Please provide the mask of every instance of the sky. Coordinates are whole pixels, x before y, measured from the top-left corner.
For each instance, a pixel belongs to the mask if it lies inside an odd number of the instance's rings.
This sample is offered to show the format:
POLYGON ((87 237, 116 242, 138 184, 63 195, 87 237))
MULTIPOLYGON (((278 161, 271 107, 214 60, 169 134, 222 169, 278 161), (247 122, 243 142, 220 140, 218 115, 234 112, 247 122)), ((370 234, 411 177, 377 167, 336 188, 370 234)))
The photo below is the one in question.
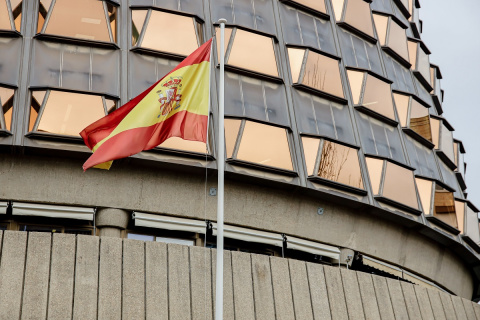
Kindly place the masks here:
POLYGON ((439 66, 442 74, 441 86, 445 93, 443 108, 443 115, 454 128, 454 138, 462 141, 466 150, 465 159, 467 166, 466 179, 468 198, 475 206, 480 207, 480 74, 480 0, 420 0, 420 18, 423 22, 423 31, 421 38, 431 52, 430 62, 439 66))

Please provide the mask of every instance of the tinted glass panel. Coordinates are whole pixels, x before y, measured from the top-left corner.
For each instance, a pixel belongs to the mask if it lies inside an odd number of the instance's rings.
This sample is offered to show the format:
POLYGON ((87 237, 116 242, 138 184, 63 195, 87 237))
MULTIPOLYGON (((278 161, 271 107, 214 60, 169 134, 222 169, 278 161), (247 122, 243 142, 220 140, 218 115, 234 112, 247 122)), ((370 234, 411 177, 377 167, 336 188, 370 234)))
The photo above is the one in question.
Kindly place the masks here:
POLYGON ((318 148, 320 144, 320 139, 309 138, 307 137, 302 137, 302 141, 305 159, 307 169, 307 173, 309 176, 315 174, 314 170, 315 168, 315 164, 318 152, 318 148))
POLYGON ((366 82, 362 104, 363 106, 368 108, 391 119, 395 120, 395 116, 393 106, 392 97, 390 89, 390 85, 371 75, 367 74, 366 82))
POLYGON ((414 99, 412 99, 410 115, 410 128, 417 133, 426 139, 432 142, 432 136, 431 132, 430 119, 428 109, 419 103, 414 99))
POLYGON ((158 11, 151 11, 150 19, 147 25, 145 34, 140 46, 151 49, 183 55, 188 55, 198 48, 197 36, 195 28, 196 24, 194 19, 190 17, 181 16, 158 11), (171 31, 175 29, 175 33, 171 31))
POLYGON ((374 37, 372 21, 369 3, 362 0, 348 0, 347 4, 344 21, 349 24, 366 34, 372 37, 374 37))
POLYGON ((477 212, 475 212, 468 206, 467 205, 466 216, 466 233, 475 243, 479 243, 480 241, 480 236, 478 224, 478 219, 477 212))
POLYGON ((433 182, 428 180, 420 179, 415 179, 416 181, 417 186, 420 199, 423 209, 424 214, 429 215, 431 211, 432 192, 433 182))
POLYGON ((448 168, 447 166, 442 160, 438 159, 440 170, 442 174, 443 180, 444 183, 455 190, 454 195, 455 193, 455 197, 464 199, 463 198, 463 194, 459 191, 460 189, 458 185, 458 182, 455 175, 453 171, 448 168))
POLYGON ((225 125, 224 123, 225 132, 225 136, 226 152, 227 158, 232 158, 240 127, 241 123, 241 120, 231 119, 225 119, 225 125))
POLYGON ((409 106, 410 97, 405 95, 393 93, 395 104, 398 114, 400 122, 402 127, 406 127, 407 125, 408 110, 409 106))
POLYGON ((407 40, 405 30, 399 26, 396 22, 391 19, 390 24, 388 40, 387 46, 389 47, 405 60, 409 61, 409 54, 407 46, 407 40))
POLYGON ((454 196, 453 193, 437 185, 436 186, 435 191, 434 210, 433 212, 434 216, 446 223, 458 229, 458 225, 456 216, 454 196))
POLYGON ((300 82, 299 76, 303 62, 305 51, 304 49, 288 48, 288 52, 290 64, 290 67, 292 78, 293 83, 297 83, 300 82))
POLYGON ((392 163, 387 162, 386 172, 384 182, 383 193, 381 194, 385 197, 398 202, 406 205, 410 207, 418 209, 418 205, 416 193, 415 182, 413 172, 409 170, 392 163))
POLYGON ((20 64, 20 54, 19 54, 22 50, 22 46, 23 38, 4 38, 0 37, 0 82, 16 85, 18 80, 20 64))
POLYGON ((7 7, 6 0, 0 0, 0 29, 12 30, 9 14, 9 11, 7 7))
POLYGON ((0 87, 0 105, 2 108, 3 113, 5 122, 5 128, 0 122, 0 129, 5 129, 10 131, 11 129, 12 122, 13 106, 14 94, 14 90, 0 87))
POLYGON ((382 176, 382 172, 384 164, 384 161, 382 160, 371 158, 366 157, 367 168, 369 173, 370 182, 372 187, 372 191, 374 195, 378 195, 380 191, 380 187, 382 176))
POLYGON ((359 104, 363 87, 364 78, 365 74, 364 72, 353 71, 351 70, 347 70, 348 77, 351 91, 353 99, 354 104, 359 104))
POLYGON ((136 45, 142 31, 142 30, 148 10, 132 10, 132 46, 136 45))
POLYGON ((204 153, 202 154, 208 153, 207 148, 206 150, 206 145, 204 142, 196 141, 192 141, 186 140, 176 137, 171 137, 161 144, 160 143, 159 147, 186 151, 198 153, 204 153))
POLYGON ((383 75, 383 73, 379 57, 376 45, 371 44, 348 32, 340 28, 339 30, 340 44, 342 48, 343 57, 345 61, 346 66, 356 67, 373 71, 378 74, 383 75))
MULTIPOLYGON (((465 231, 464 225, 465 227, 465 208, 466 204, 464 203, 465 202, 455 201, 455 210, 457 219, 458 229, 463 235, 465 231)), ((477 219, 477 227, 478 225, 478 217, 477 219)))
POLYGON ((453 139, 453 134, 442 122, 441 129, 441 133, 440 137, 441 139, 440 144, 440 148, 450 160, 454 161, 453 139))
POLYGON ((247 161, 267 166, 276 167, 288 170, 293 170, 286 129, 266 125, 249 121, 246 121, 244 130, 237 156, 238 159, 247 161))
POLYGON ((387 16, 380 15, 376 14, 373 14, 373 18, 374 20, 378 38, 382 46, 385 45, 386 41, 387 30, 388 26, 388 22, 389 20, 387 16))
POLYGON ((339 69, 339 64, 337 60, 316 53, 312 51, 308 51, 307 59, 304 71, 303 79, 302 83, 308 86, 328 93, 340 97, 344 97, 342 84, 339 69))
POLYGON ((416 169, 415 173, 417 174, 435 179, 440 179, 435 159, 434 154, 432 150, 428 149, 418 142, 409 136, 405 136, 406 138, 405 140, 411 166, 415 167, 416 169))
POLYGON ((104 105, 101 96, 97 96, 57 91, 50 91, 49 95, 38 126, 37 131, 64 135, 77 136, 87 126, 105 115, 104 105))
POLYGON ((417 61, 416 70, 419 71, 423 78, 428 82, 430 82, 430 64, 428 55, 425 52, 421 46, 419 46, 418 50, 417 61))
POLYGON ((432 137, 432 141, 434 144, 436 149, 438 149, 440 144, 440 132, 441 120, 435 119, 436 118, 431 118, 430 123, 431 123, 432 137))
POLYGON ((320 12, 326 13, 325 3, 324 0, 292 0, 292 2, 295 2, 303 5, 307 7, 311 8, 320 12))
POLYGON ((388 78, 393 81, 392 88, 398 90, 414 94, 416 94, 410 71, 398 63, 395 59, 391 58, 388 54, 384 53, 384 59, 385 65, 387 72, 388 78))
POLYGON ((337 182, 357 188, 363 189, 363 182, 360 169, 357 150, 328 141, 324 141, 319 167, 318 174, 319 177, 337 182))

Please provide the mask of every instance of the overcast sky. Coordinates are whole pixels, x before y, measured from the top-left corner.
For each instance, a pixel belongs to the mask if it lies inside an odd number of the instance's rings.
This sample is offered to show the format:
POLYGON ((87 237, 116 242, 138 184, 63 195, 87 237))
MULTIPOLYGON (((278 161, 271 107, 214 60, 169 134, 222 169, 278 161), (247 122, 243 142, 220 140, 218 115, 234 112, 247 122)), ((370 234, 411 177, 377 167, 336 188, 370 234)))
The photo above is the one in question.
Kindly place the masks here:
POLYGON ((454 138, 461 140, 466 150, 465 161, 468 165, 466 175, 468 197, 476 206, 480 207, 480 75, 480 0, 420 0, 420 18, 423 22, 423 31, 421 38, 432 53, 430 57, 430 62, 439 66, 443 77, 441 85, 445 92, 445 97, 443 106, 444 116, 455 129, 454 138))

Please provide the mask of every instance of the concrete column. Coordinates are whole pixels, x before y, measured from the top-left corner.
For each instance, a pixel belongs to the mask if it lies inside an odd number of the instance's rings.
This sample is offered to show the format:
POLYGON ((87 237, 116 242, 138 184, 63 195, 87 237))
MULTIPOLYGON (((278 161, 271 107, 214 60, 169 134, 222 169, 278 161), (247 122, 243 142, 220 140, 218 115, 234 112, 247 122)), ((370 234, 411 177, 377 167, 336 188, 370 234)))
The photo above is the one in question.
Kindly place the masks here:
POLYGON ((95 219, 96 226, 99 230, 99 236, 116 237, 121 237, 121 232, 126 229, 130 216, 130 212, 125 210, 112 208, 98 208, 95 219))

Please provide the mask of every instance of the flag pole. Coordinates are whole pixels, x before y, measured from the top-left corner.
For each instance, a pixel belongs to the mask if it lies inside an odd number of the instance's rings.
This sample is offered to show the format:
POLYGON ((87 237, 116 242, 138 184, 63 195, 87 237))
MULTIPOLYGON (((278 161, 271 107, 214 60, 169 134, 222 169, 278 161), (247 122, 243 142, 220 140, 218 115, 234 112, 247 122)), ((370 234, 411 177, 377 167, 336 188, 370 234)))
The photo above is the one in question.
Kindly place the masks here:
POLYGON ((226 19, 220 19, 219 21, 220 27, 220 48, 219 52, 220 60, 219 98, 218 133, 218 151, 217 155, 218 177, 217 210, 217 250, 216 273, 216 307, 215 320, 223 320, 223 284, 224 268, 223 264, 224 238, 223 232, 224 226, 224 157, 225 153, 224 132, 224 63, 225 43, 224 39, 226 19))

